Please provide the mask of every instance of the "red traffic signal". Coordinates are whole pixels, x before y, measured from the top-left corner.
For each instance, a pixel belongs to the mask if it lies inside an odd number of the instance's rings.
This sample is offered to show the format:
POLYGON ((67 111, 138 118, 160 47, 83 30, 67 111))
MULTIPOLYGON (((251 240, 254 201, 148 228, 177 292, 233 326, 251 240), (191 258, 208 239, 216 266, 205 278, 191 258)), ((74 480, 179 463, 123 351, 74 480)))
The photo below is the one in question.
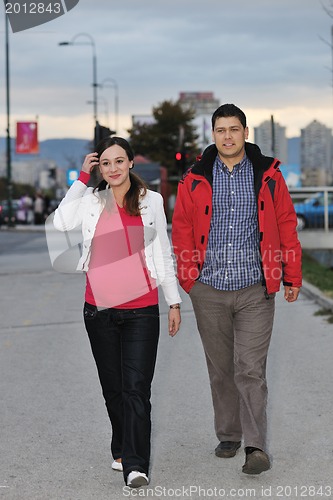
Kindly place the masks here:
POLYGON ((181 152, 177 152, 175 156, 176 160, 178 161, 182 160, 182 154, 181 152))

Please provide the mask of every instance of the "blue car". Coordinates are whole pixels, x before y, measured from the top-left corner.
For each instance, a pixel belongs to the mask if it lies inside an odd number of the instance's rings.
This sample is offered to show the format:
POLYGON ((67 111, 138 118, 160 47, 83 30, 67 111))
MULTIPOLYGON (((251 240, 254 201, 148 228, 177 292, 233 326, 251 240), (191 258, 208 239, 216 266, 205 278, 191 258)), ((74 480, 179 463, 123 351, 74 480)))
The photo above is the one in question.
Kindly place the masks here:
MULTIPOLYGON (((325 209, 324 194, 322 193, 316 193, 315 195, 307 199, 303 202, 299 203, 294 203, 294 207, 297 215, 298 224, 296 229, 301 230, 307 228, 324 228, 324 207, 325 209)), ((329 191, 328 196, 328 207, 329 227, 333 227, 333 193, 329 191)))

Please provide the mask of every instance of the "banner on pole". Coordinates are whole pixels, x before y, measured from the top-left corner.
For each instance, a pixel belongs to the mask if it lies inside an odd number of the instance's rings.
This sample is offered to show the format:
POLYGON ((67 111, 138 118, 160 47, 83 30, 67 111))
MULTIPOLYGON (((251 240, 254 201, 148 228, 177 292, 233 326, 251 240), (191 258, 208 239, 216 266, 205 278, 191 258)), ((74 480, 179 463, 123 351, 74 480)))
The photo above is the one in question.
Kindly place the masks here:
POLYGON ((38 131, 38 123, 30 121, 31 122, 17 122, 16 145, 16 154, 39 154, 38 131))

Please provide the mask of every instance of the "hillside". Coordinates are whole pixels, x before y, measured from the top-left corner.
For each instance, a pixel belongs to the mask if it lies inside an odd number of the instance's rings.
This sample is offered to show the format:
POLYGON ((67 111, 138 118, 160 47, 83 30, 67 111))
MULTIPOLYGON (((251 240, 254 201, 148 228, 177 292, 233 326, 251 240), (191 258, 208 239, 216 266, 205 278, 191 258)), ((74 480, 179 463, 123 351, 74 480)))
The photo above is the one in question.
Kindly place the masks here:
MULTIPOLYGON (((75 168, 80 168, 84 157, 89 151, 89 146, 90 142, 88 140, 68 138, 70 139, 51 139, 43 141, 40 141, 40 151, 38 155, 17 155, 15 152, 15 140, 12 138, 12 161, 19 161, 26 160, 30 161, 34 157, 52 160, 56 162, 59 168, 66 169, 70 167, 75 168)), ((2 137, 0 140, 0 156, 5 155, 6 145, 6 139, 2 137)))
MULTIPOLYGON (((43 141, 40 141, 40 151, 39 155, 35 155, 39 158, 54 160, 60 168, 65 169, 70 167, 75 168, 80 168, 84 157, 90 150, 90 140, 67 138, 69 139, 51 139, 43 141)), ((300 137, 296 137, 288 139, 288 164, 299 165, 300 163, 300 137)), ((12 138, 12 148, 13 153, 12 161, 31 160, 32 155, 15 155, 15 142, 12 138)), ((0 157, 5 153, 6 144, 6 140, 2 137, 0 140, 0 157)))

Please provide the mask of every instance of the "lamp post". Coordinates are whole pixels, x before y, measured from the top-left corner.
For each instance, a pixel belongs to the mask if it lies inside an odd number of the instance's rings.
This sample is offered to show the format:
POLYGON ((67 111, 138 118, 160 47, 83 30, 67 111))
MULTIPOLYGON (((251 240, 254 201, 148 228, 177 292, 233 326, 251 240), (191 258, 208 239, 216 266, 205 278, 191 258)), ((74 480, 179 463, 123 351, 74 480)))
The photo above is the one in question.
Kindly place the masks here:
POLYGON ((92 56, 93 78, 93 84, 92 82, 93 90, 93 94, 94 116, 94 123, 96 127, 98 120, 98 109, 97 86, 98 88, 97 79, 97 65, 96 48, 95 43, 93 38, 90 34, 86 33, 79 33, 74 35, 70 41, 65 41, 58 44, 60 46, 86 45, 90 45, 92 48, 92 56), (88 42, 80 42, 75 41, 80 37, 84 37, 88 38, 88 42))
POLYGON ((119 91, 117 81, 112 78, 105 78, 102 83, 98 85, 98 86, 102 88, 106 87, 110 88, 114 88, 115 92, 115 129, 116 133, 119 133, 118 128, 119 105, 119 91), (109 84, 109 85, 106 84, 110 83, 109 84))
POLYGON ((331 49, 332 65, 331 71, 332 73, 332 92, 333 90, 333 24, 331 27, 331 45, 330 43, 331 49))
POLYGON ((9 24, 8 17, 9 16, 5 15, 5 21, 6 25, 5 29, 6 37, 6 105, 7 119, 6 142, 6 149, 7 171, 7 186, 8 208, 8 225, 9 227, 14 225, 13 221, 12 198, 12 192, 13 188, 12 184, 11 165, 11 148, 10 125, 10 82, 9 59, 9 24))
MULTIPOLYGON (((104 96, 98 96, 98 101, 102 102, 104 106, 104 113, 107 127, 108 125, 109 127, 109 104, 107 100, 104 96)), ((91 105, 95 103, 91 100, 88 100, 86 103, 90 105, 91 105)))

